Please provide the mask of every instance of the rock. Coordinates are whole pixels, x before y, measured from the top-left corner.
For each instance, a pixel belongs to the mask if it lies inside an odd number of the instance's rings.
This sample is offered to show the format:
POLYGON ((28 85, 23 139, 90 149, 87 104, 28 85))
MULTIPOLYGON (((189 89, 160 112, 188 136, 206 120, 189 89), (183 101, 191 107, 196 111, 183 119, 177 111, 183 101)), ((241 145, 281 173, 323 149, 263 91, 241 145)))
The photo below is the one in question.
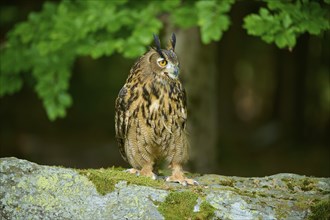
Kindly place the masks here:
POLYGON ((0 219, 116 219, 251 219, 330 219, 330 178, 319 178, 302 176, 294 174, 280 174, 259 178, 229 177, 211 174, 194 177, 201 185, 185 187, 178 184, 168 184, 161 180, 156 181, 143 177, 137 177, 115 168, 92 170, 79 170, 57 167, 39 165, 28 161, 14 158, 0 158, 0 219))

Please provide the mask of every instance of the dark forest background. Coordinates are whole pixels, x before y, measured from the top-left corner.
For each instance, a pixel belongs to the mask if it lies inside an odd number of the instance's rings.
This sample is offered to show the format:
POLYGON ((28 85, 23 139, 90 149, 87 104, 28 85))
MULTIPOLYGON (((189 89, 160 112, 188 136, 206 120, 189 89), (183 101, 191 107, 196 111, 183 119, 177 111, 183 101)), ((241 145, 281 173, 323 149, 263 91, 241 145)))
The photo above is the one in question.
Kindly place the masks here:
MULTIPOLYGON (((182 29, 165 25, 160 34, 164 46, 172 31, 177 34, 177 51, 181 64, 181 77, 188 94, 188 124, 191 146, 191 159, 187 165, 187 170, 201 173, 210 172, 225 175, 248 176, 261 176, 279 173, 295 173, 316 176, 330 176, 330 90, 329 85, 330 35, 328 31, 318 36, 303 34, 297 40, 297 44, 292 50, 280 49, 273 44, 267 44, 258 37, 249 36, 242 27, 243 19, 246 15, 257 11, 261 2, 253 1, 237 1, 232 7, 229 13, 231 25, 220 41, 203 45, 198 27, 182 29)), ((116 166, 129 167, 120 157, 114 137, 114 105, 115 99, 136 59, 128 59, 117 53, 110 56, 104 56, 94 59, 89 56, 81 56, 74 62, 69 90, 74 104, 69 108, 65 118, 50 121, 31 83, 26 83, 18 93, 0 98, 0 157, 12 156, 29 160, 42 164, 58 165, 79 168, 94 168, 116 166)), ((30 12, 41 10, 44 1, 9 1, 1 1, 1 42, 6 42, 6 33, 18 22, 25 20, 30 12)), ((28 74, 23 73, 23 78, 29 82, 28 74)))

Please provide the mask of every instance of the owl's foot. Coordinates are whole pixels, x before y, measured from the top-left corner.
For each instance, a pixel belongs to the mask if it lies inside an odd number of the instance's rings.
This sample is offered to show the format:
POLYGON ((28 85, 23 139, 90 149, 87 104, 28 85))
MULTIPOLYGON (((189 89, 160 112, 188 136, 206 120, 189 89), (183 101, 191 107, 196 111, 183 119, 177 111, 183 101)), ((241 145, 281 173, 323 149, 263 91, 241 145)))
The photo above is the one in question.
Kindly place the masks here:
POLYGON ((151 179, 155 180, 157 179, 157 175, 152 172, 152 170, 144 168, 143 167, 141 171, 137 169, 133 168, 126 170, 128 172, 132 174, 134 174, 138 176, 146 176, 151 178, 151 179))
POLYGON ((199 185, 199 184, 196 180, 183 177, 178 178, 171 176, 169 177, 167 177, 166 180, 168 182, 175 182, 179 183, 184 186, 191 185, 199 185))
POLYGON ((166 178, 166 181, 169 182, 176 182, 180 183, 180 184, 185 186, 190 185, 199 185, 199 183, 193 179, 186 178, 184 175, 182 168, 182 166, 178 164, 173 164, 169 167, 172 168, 172 175, 166 178))

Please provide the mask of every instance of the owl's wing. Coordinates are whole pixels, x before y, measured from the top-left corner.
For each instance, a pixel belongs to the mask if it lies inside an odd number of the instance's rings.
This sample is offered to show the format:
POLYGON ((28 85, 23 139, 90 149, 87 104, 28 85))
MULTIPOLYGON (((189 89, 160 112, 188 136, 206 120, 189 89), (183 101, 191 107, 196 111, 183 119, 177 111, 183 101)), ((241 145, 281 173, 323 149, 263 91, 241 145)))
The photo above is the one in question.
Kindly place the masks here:
POLYGON ((187 119, 187 103, 186 92, 184 88, 181 88, 181 91, 179 97, 178 97, 181 103, 180 102, 181 110, 181 116, 183 121, 182 126, 182 127, 185 131, 187 119))
POLYGON ((127 134, 128 120, 129 117, 128 112, 126 100, 127 92, 127 88, 125 84, 124 86, 120 91, 118 96, 116 100, 115 109, 115 123, 116 139, 119 146, 119 150, 123 158, 127 161, 124 144, 125 144, 125 138, 127 134))

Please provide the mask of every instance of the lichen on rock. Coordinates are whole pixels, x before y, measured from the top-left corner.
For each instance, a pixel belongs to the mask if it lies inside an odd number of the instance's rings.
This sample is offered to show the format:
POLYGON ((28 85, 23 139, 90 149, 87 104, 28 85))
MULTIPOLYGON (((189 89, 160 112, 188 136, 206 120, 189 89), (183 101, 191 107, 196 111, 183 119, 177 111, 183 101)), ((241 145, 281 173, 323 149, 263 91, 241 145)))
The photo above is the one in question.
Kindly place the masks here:
POLYGON ((195 179, 199 182, 199 186, 184 187, 178 184, 166 183, 162 180, 156 181, 143 177, 137 177, 116 168, 80 170, 57 167, 39 165, 28 161, 15 158, 0 158, 0 219, 117 219, 239 219, 329 219, 330 200, 330 178, 319 178, 302 176, 294 174, 281 174, 265 177, 253 178, 231 177, 212 174, 208 175, 195 175, 195 179))

